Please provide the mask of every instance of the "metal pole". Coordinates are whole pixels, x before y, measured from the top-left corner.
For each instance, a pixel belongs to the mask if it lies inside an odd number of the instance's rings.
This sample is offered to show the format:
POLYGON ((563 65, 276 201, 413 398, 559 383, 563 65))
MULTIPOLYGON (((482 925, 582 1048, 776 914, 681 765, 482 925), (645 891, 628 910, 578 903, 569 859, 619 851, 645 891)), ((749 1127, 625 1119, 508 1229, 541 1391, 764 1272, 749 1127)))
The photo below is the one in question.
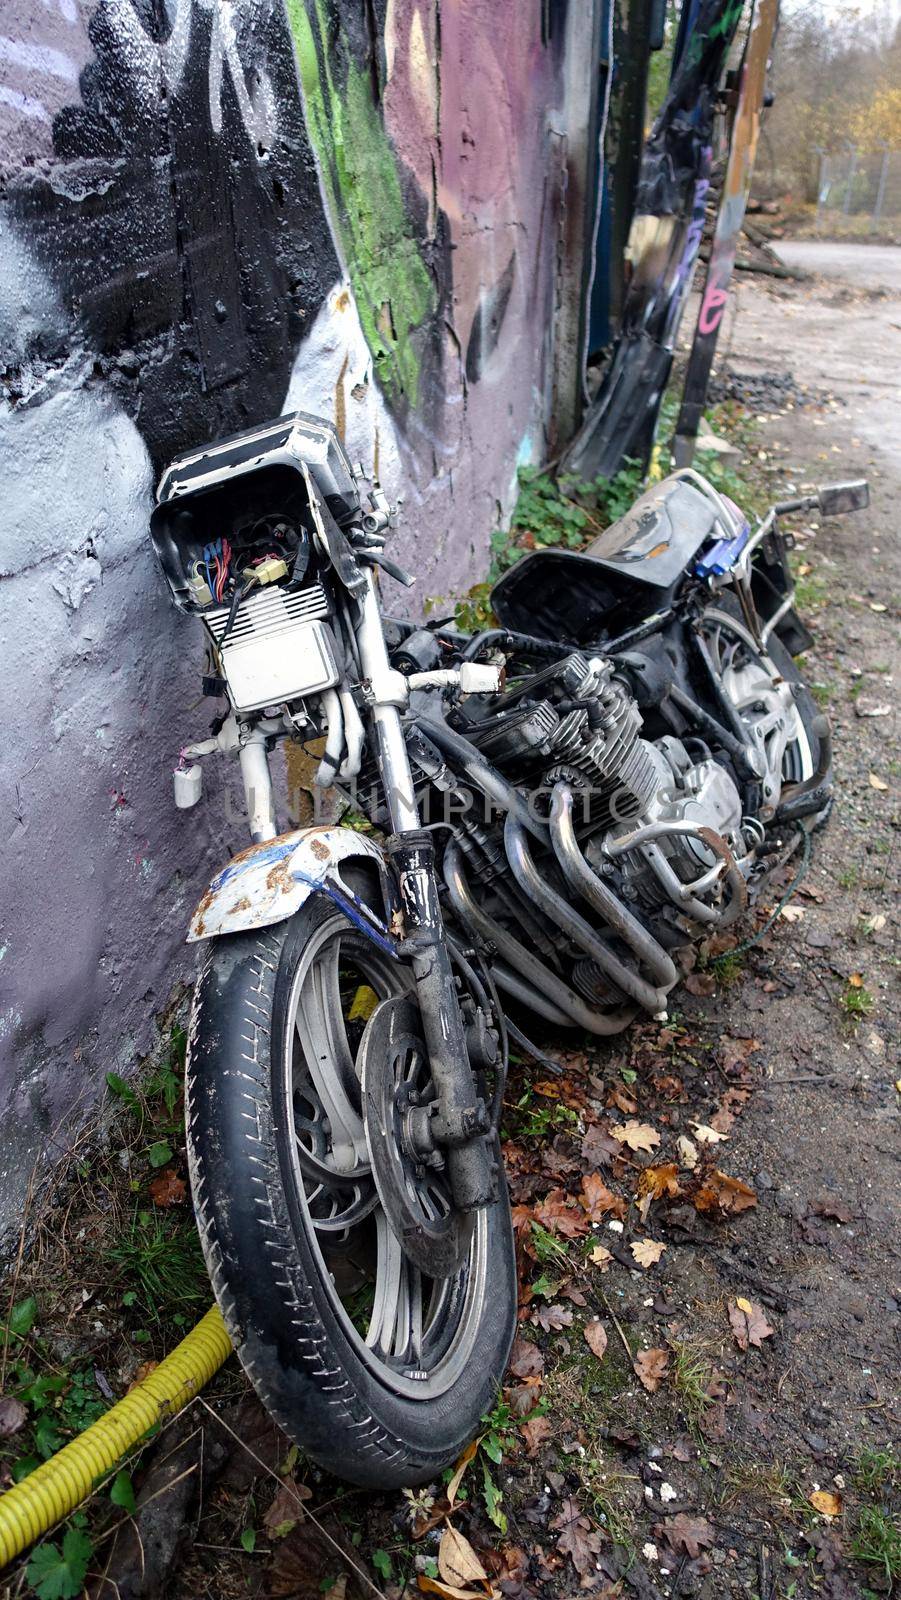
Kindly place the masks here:
POLYGON ((815 150, 819 157, 818 172, 817 201, 815 220, 815 229, 819 230, 822 210, 826 194, 826 175, 827 157, 823 147, 816 146, 815 150))
POLYGON ((858 151, 856 146, 850 146, 851 152, 843 210, 843 215, 849 216, 853 182, 856 175, 858 155, 858 151))
POLYGON ((884 201, 890 153, 887 145, 884 145, 876 199, 872 217, 874 229, 878 226, 881 216, 884 201))

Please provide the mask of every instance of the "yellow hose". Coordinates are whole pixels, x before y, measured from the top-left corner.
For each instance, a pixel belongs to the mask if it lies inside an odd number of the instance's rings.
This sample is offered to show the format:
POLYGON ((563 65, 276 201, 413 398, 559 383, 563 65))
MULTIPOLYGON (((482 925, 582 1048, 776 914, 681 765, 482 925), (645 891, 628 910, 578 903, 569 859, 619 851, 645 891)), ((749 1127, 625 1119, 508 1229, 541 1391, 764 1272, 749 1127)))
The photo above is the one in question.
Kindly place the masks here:
POLYGON ((0 1570, 49 1529, 69 1514, 92 1492, 98 1481, 156 1425, 180 1411, 223 1364, 233 1349, 218 1308, 213 1306, 176 1348, 146 1377, 104 1415, 21 1482, 0 1495, 0 1570))

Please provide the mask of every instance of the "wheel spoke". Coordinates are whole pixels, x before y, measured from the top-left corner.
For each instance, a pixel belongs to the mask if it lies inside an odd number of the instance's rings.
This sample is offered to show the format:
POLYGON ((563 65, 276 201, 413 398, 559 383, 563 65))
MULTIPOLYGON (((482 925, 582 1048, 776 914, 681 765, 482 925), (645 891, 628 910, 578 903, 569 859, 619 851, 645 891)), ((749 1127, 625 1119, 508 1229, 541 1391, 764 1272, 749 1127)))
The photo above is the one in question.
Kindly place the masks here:
POLYGON ((333 1161, 336 1171, 346 1174, 368 1166, 368 1154, 362 1117, 348 1094, 348 1080, 355 1081, 354 1067, 347 1040, 341 1008, 338 974, 339 948, 336 940, 334 947, 324 953, 311 969, 303 986, 296 1014, 296 1029, 307 1069, 330 1125, 333 1161))

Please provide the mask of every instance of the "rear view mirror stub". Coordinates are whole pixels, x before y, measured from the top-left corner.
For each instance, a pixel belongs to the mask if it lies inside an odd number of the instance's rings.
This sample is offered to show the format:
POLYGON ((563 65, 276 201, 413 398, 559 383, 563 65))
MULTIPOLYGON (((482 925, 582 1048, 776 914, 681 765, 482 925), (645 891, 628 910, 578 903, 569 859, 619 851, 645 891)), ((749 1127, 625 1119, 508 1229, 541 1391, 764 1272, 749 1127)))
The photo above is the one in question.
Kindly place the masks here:
POLYGON ((858 479, 821 486, 817 492, 817 501, 820 513, 824 516, 832 516, 865 509, 869 506, 869 487, 867 479, 858 479))

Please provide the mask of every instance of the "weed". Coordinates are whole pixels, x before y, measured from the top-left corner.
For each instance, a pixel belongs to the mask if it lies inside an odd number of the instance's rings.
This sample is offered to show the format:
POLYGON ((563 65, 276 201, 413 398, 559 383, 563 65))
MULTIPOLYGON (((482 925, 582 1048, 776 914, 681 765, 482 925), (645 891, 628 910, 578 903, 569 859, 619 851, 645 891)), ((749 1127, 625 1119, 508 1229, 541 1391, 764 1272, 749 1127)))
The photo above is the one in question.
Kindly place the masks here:
POLYGON ((634 1551, 631 1510, 627 1502, 629 1478, 615 1468, 609 1469, 602 1460, 588 1457, 582 1464, 581 1474, 583 1487, 590 1504, 592 1515, 606 1530, 615 1545, 631 1555, 634 1551))
POLYGON ((857 1022, 871 1013, 875 1004, 875 996, 861 984, 856 985, 848 982, 840 997, 840 1004, 846 1015, 853 1022, 857 1022))
POLYGON ((538 468, 526 467, 519 471, 519 494, 508 531, 500 530, 492 536, 492 580, 514 564, 527 549, 554 547, 578 549, 625 513, 641 492, 644 475, 636 462, 629 462, 613 479, 598 478, 593 482, 584 482, 570 473, 556 477, 538 468))
MULTIPOLYGON (((799 1493, 797 1473, 789 1464, 777 1460, 772 1462, 734 1461, 725 1472, 723 1501, 726 1505, 748 1501, 754 1501, 786 1510, 793 1506, 799 1493)), ((805 1500, 798 1509, 811 1510, 805 1500)))
POLYGON ((810 691, 817 704, 824 708, 830 704, 834 696, 835 686, 831 681, 810 683, 810 691))
POLYGON ((857 1513, 851 1552, 856 1560, 881 1568, 887 1586, 892 1586, 901 1576, 901 1521, 881 1508, 864 1504, 857 1513))
POLYGON ((715 958, 710 964, 710 969, 714 974, 720 986, 726 988, 736 983, 742 975, 744 968, 744 961, 741 955, 733 951, 729 951, 715 958))
POLYGON ((136 1208, 129 1227, 118 1243, 108 1250, 108 1259, 119 1271, 121 1277, 138 1286, 144 1309, 158 1321, 166 1314, 179 1309, 186 1303, 199 1303, 208 1299, 209 1289, 198 1237, 190 1222, 174 1231, 158 1215, 142 1208, 136 1208))
POLYGON ((838 877, 838 882, 840 887, 847 890, 853 889, 858 884, 860 877, 860 868, 858 864, 853 864, 841 872, 838 877))
POLYGON ((901 1483, 901 1457, 891 1448, 882 1449, 867 1446, 862 1448, 856 1460, 853 1471, 854 1482, 861 1489, 870 1493, 880 1493, 885 1489, 894 1487, 901 1483))
POLYGON ((533 1219, 530 1224, 532 1237, 532 1244, 536 1258, 541 1265, 562 1265, 568 1263, 568 1253, 565 1243, 533 1219))
POLYGON ((714 1375, 707 1351, 703 1345, 692 1341, 684 1341, 673 1344, 674 1361, 673 1380, 687 1424, 692 1429, 696 1428, 711 1405, 710 1388, 714 1375))
POLYGON ((579 1121, 578 1114, 561 1102, 535 1103, 531 1089, 527 1088, 520 1098, 510 1110, 509 1127, 504 1129, 503 1136, 521 1139, 545 1140, 556 1129, 577 1126, 579 1121))

